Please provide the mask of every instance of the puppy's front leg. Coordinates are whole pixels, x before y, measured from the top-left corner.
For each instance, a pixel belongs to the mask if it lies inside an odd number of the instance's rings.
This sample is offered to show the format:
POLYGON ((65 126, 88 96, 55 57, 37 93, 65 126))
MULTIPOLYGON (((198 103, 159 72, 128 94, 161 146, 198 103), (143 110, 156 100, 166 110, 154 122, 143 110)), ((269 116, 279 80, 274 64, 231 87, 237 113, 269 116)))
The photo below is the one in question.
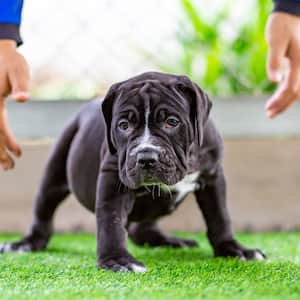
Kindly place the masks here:
POLYGON ((128 215, 134 201, 129 192, 122 191, 118 188, 119 184, 119 178, 117 172, 108 171, 106 172, 102 172, 99 176, 97 184, 96 207, 97 231, 97 244, 98 266, 105 269, 109 269, 113 271, 126 271, 143 272, 147 270, 144 265, 136 260, 127 250, 127 232, 125 227, 128 215))
POLYGON ((238 257, 241 259, 262 259, 266 256, 259 249, 250 249, 246 248, 236 241, 233 235, 226 200, 226 182, 222 167, 220 165, 213 178, 210 178, 205 187, 205 188, 196 192, 196 196, 197 202, 201 209, 205 219, 207 227, 207 235, 214 249, 215 256, 234 257, 238 257))

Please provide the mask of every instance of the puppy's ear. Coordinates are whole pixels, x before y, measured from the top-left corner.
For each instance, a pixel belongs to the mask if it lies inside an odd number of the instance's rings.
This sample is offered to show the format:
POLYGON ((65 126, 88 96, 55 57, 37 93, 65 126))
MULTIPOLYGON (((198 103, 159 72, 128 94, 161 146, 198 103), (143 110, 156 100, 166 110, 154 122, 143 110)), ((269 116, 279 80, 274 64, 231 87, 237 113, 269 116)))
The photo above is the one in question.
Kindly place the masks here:
POLYGON ((119 84, 115 84, 111 86, 103 100, 102 105, 102 111, 104 118, 106 126, 106 138, 110 153, 113 155, 117 152, 115 143, 113 137, 111 127, 112 120, 113 114, 113 106, 116 100, 119 95, 117 91, 119 86, 119 84))
POLYGON ((199 145, 201 146, 203 141, 203 135, 204 127, 208 119, 209 115, 212 105, 212 103, 208 96, 200 87, 185 76, 181 76, 179 80, 176 85, 179 92, 189 101, 190 105, 191 120, 193 125, 195 137, 199 145))

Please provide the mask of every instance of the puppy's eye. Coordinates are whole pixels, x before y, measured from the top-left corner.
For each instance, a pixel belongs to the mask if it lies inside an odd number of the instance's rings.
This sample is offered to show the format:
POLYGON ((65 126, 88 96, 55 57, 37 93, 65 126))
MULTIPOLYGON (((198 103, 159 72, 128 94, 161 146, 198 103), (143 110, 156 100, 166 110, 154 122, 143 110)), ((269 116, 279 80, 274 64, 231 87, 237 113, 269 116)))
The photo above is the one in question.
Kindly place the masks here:
POLYGON ((168 128, 173 128, 178 126, 180 122, 176 117, 170 116, 172 117, 168 117, 165 122, 165 126, 168 128))
POLYGON ((129 122, 130 121, 126 120, 122 119, 124 120, 120 120, 118 124, 119 129, 123 131, 127 131, 129 127, 129 122))

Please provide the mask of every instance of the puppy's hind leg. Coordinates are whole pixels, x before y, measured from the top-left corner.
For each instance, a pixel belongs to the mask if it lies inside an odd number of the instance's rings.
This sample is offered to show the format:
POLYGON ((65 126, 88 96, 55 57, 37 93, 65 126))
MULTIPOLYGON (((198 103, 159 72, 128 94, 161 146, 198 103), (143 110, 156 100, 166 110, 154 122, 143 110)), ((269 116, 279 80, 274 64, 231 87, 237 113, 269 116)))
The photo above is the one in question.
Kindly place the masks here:
POLYGON ((156 222, 154 221, 148 221, 150 222, 133 223, 129 225, 129 235, 133 242, 138 245, 147 245, 153 247, 159 247, 157 246, 168 247, 180 248, 189 247, 198 247, 198 243, 195 240, 174 237, 165 235, 160 231, 156 222))
POLYGON ((260 249, 249 249, 240 244, 234 237, 231 226, 231 222, 227 206, 226 195, 226 182, 224 174, 223 167, 219 166, 216 170, 215 174, 210 176, 209 180, 204 188, 196 192, 196 200, 203 214, 207 227, 207 235, 214 250, 215 256, 228 257, 236 257, 242 260, 263 260, 266 256, 260 249))
POLYGON ((51 153, 47 164, 44 173, 38 192, 35 198, 34 214, 34 219, 29 232, 24 238, 19 241, 11 243, 0 244, 0 253, 13 252, 22 252, 39 251, 45 249, 52 234, 52 222, 54 213, 59 204, 63 201, 70 192, 68 187, 66 169, 66 165, 69 149, 72 141, 77 131, 77 120, 75 119, 68 125, 58 140, 51 153))

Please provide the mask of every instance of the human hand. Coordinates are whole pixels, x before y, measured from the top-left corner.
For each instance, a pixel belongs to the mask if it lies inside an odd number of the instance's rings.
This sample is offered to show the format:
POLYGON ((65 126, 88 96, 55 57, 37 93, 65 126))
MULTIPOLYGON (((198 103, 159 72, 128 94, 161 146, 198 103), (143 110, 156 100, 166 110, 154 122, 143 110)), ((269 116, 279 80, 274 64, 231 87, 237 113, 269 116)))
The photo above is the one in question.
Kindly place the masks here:
POLYGON ((273 94, 266 104, 266 112, 268 117, 272 118, 284 111, 293 103, 300 98, 300 17, 285 13, 279 12, 274 12, 269 18, 266 31, 266 37, 269 48, 267 63, 267 71, 269 79, 274 82, 279 84, 277 91, 273 94))
POLYGON ((14 160, 11 154, 13 154, 18 158, 21 154, 21 148, 17 143, 13 135, 9 129, 5 104, 7 96, 11 95, 14 100, 18 102, 23 102, 29 99, 28 87, 30 75, 28 65, 24 57, 16 51, 16 42, 9 40, 0 40, 0 165, 5 170, 12 169, 14 166, 14 160))

